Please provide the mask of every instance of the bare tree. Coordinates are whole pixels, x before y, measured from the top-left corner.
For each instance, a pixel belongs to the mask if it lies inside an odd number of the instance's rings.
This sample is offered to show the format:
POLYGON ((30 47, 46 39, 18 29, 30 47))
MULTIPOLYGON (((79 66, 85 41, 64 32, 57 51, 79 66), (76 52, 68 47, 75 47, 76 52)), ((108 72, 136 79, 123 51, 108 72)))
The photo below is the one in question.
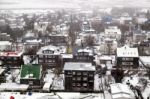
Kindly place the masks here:
POLYGON ((53 30, 53 26, 52 25, 48 25, 46 29, 50 34, 53 30))
POLYGON ((85 37, 85 44, 88 46, 93 46, 95 44, 95 40, 94 36, 89 35, 85 37))
POLYGON ((68 36, 69 34, 69 42, 70 40, 72 47, 75 43, 76 37, 76 32, 72 31, 70 27, 69 31, 68 36))
POLYGON ((113 41, 109 40, 107 41, 106 42, 106 54, 110 55, 112 52, 112 42, 113 41))

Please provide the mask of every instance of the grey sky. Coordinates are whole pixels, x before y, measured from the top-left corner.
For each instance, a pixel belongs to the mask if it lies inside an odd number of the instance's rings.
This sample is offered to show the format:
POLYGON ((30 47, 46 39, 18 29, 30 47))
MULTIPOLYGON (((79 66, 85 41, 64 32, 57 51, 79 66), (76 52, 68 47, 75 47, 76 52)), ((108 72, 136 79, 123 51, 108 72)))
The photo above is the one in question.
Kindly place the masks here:
POLYGON ((42 7, 40 8, 49 7, 79 7, 83 5, 89 5, 94 6, 92 5, 101 6, 105 6, 107 7, 117 5, 133 6, 137 6, 150 7, 150 0, 0 0, 0 8, 12 8, 10 7, 15 8, 29 8, 27 7, 31 8, 42 7))

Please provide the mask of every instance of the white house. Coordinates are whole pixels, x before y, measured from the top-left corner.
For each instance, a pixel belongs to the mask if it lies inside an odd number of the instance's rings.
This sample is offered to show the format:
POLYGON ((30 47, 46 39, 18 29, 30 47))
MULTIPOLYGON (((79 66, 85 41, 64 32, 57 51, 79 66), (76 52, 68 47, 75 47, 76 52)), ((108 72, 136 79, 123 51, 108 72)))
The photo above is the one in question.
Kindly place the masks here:
POLYGON ((106 29, 105 30, 105 37, 114 38, 118 40, 121 39, 121 30, 116 26, 110 26, 106 29))

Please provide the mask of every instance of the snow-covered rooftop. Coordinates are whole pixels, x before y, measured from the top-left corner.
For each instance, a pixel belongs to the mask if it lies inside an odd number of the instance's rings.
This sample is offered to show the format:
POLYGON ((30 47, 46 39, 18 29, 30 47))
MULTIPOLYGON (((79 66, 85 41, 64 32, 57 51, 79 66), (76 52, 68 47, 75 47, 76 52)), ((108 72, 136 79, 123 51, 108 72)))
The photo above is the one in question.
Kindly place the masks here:
POLYGON ((41 47, 41 49, 36 53, 40 55, 41 54, 51 54, 58 55, 66 52, 66 47, 62 46, 58 46, 60 47, 56 46, 49 45, 47 46, 41 47))
POLYGON ((21 90, 19 91, 23 90, 21 91, 26 90, 27 90, 29 86, 29 85, 24 84, 10 83, 1 83, 0 86, 0 90, 11 90, 9 91, 14 90, 21 90))
POLYGON ((0 76, 5 70, 5 69, 1 67, 0 68, 0 76))
POLYGON ((112 60, 112 57, 111 56, 103 55, 102 56, 101 55, 99 59, 102 60, 112 60))
POLYGON ((150 56, 140 56, 140 59, 144 64, 145 65, 150 67, 150 56))
POLYGON ((37 40, 38 39, 35 39, 31 40, 26 40, 25 45, 27 43, 28 44, 29 43, 34 44, 41 43, 43 41, 41 39, 37 40))
POLYGON ((113 35, 117 34, 121 35, 121 30, 116 26, 110 26, 109 28, 105 29, 105 34, 115 34, 113 35))
POLYGON ((0 99, 8 99, 12 96, 16 99, 104 99, 104 97, 102 93, 87 93, 71 92, 64 92, 48 93, 32 93, 30 96, 27 92, 27 94, 21 94, 17 92, 2 92, 0 95, 0 99))
POLYGON ((8 52, 0 52, 0 56, 4 56, 13 57, 20 57, 23 53, 25 51, 12 51, 8 52))
POLYGON ((60 54, 63 56, 61 57, 65 59, 66 58, 71 58, 69 59, 73 58, 73 55, 71 54, 60 54))
POLYGON ((73 70, 86 71, 84 70, 91 71, 95 71, 95 66, 92 66, 92 63, 76 62, 66 62, 64 66, 64 70, 73 70))
POLYGON ((89 55, 93 55, 93 50, 86 48, 84 49, 80 49, 79 48, 78 53, 83 52, 85 52, 89 54, 89 55))
POLYGON ((117 48, 117 57, 139 57, 138 49, 136 48, 130 48, 130 47, 126 45, 120 48, 117 48))
POLYGON ((5 45, 11 45, 12 43, 8 41, 0 41, 0 46, 5 45))
POLYGON ((112 84, 110 85, 112 97, 114 99, 125 99, 123 98, 128 99, 134 99, 134 95, 130 88, 128 87, 129 86, 124 84, 118 83, 114 84, 112 84))

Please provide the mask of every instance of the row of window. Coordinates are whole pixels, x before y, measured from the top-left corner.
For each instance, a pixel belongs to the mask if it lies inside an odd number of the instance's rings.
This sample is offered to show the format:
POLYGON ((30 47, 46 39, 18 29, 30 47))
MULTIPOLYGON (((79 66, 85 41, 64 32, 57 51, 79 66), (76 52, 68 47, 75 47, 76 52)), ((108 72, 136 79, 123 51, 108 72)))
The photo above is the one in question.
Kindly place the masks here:
POLYGON ((89 60, 91 58, 89 57, 79 57, 78 55, 77 60, 89 60))
POLYGON ((8 59, 8 60, 11 59, 16 60, 21 58, 17 57, 0 57, 1 60, 8 59))
POLYGON ((50 63, 55 63, 57 61, 53 60, 45 60, 39 59, 40 64, 41 63, 43 62, 50 63))
POLYGON ((84 52, 80 53, 82 52, 78 53, 78 55, 89 55, 89 53, 82 53, 84 52))
POLYGON ((39 58, 55 58, 57 56, 51 55, 39 55, 39 58))
POLYGON ((66 74, 71 75, 76 75, 81 76, 79 75, 87 76, 87 75, 92 77, 93 76, 95 75, 92 73, 86 72, 82 72, 70 71, 66 71, 66 74))
POLYGON ((50 42, 62 42, 60 43, 65 42, 67 41, 63 39, 61 39, 59 40, 51 39, 50 42))
POLYGON ((122 58, 123 61, 133 61, 133 58, 122 58))
POLYGON ((43 53, 53 54, 54 52, 55 51, 48 50, 44 50, 43 53))
POLYGON ((133 62, 122 62, 122 65, 133 65, 133 62))
POLYGON ((75 87, 82 87, 80 86, 86 87, 89 85, 86 83, 80 84, 82 83, 72 83, 72 86, 75 87))
POLYGON ((86 77, 82 77, 84 78, 78 77, 73 77, 72 80, 75 81, 75 80, 79 81, 84 80, 82 81, 87 81, 89 79, 86 77))

